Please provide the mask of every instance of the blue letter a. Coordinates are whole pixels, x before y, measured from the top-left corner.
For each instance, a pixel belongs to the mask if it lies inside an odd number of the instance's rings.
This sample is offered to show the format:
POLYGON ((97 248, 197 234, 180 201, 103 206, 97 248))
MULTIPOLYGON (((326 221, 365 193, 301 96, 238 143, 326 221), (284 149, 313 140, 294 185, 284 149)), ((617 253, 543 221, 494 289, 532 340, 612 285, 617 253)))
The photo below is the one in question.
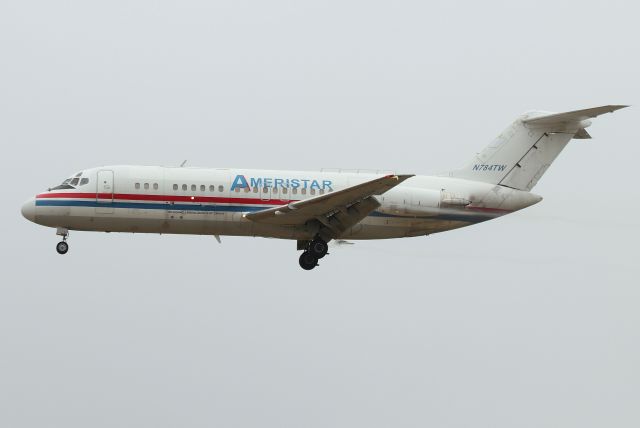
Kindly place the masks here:
POLYGON ((246 178, 242 175, 236 175, 236 176, 231 186, 231 192, 232 190, 233 192, 236 187, 241 188, 249 187, 246 178))

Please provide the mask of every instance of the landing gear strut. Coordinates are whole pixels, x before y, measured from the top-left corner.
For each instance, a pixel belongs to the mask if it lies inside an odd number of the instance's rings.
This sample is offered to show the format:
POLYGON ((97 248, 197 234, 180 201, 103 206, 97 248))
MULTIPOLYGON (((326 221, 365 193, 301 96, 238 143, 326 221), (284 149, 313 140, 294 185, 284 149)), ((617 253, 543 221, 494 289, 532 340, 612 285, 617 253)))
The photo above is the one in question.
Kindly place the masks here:
POLYGON ((314 268, 318 265, 318 260, 324 257, 328 252, 328 245, 326 241, 319 237, 316 237, 305 246, 304 251, 301 255, 299 259, 299 263, 302 268, 306 270, 310 270, 314 268))
POLYGON ((57 243, 56 248, 56 252, 57 250, 58 254, 63 255, 67 253, 69 249, 69 245, 66 241, 69 235, 69 233, 68 229, 62 228, 58 228, 56 234, 61 236, 63 237, 61 242, 57 243))

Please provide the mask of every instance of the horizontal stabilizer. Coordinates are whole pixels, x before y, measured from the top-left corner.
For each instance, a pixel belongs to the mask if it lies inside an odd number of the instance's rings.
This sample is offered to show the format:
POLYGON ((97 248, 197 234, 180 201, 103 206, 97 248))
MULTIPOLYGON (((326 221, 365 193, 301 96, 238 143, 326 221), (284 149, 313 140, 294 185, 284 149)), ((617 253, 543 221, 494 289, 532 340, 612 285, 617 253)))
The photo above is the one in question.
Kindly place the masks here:
POLYGON ((590 134, 583 128, 581 129, 579 129, 576 133, 573 138, 576 139, 590 139, 592 138, 590 134))
POLYGON ((523 119, 523 123, 530 125, 551 125, 572 122, 578 122, 599 116, 606 113, 611 113, 617 110, 627 107, 626 105, 608 105, 604 106, 568 112, 550 114, 523 119))

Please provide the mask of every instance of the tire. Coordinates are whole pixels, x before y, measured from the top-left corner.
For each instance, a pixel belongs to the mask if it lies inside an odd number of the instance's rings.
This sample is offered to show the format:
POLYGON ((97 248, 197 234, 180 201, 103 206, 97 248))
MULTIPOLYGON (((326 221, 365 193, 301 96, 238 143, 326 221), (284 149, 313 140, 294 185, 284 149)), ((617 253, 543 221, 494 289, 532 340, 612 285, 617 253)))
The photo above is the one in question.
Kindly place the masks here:
POLYGON ((318 258, 313 255, 313 254, 306 251, 301 254, 301 255, 299 259, 299 263, 301 267, 305 270, 311 270, 317 266, 317 264, 318 258))
POLYGON ((314 255, 317 259, 321 259, 327 254, 328 250, 328 243, 321 239, 315 239, 310 243, 308 251, 314 255))
POLYGON ((64 241, 60 241, 56 246, 56 250, 58 253, 59 254, 63 255, 67 253, 69 248, 68 244, 64 241))

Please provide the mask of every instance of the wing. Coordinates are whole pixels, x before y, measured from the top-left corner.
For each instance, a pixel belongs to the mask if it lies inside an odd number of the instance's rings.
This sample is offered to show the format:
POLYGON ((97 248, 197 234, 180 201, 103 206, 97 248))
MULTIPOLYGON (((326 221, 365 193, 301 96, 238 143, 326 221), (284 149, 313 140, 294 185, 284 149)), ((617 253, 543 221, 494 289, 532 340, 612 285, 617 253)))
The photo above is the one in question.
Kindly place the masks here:
POLYGON ((336 233, 354 225, 381 205, 373 196, 382 194, 414 175, 388 175, 344 189, 304 200, 293 202, 286 205, 246 214, 243 217, 255 222, 282 225, 302 225, 311 220, 317 220, 336 233))

